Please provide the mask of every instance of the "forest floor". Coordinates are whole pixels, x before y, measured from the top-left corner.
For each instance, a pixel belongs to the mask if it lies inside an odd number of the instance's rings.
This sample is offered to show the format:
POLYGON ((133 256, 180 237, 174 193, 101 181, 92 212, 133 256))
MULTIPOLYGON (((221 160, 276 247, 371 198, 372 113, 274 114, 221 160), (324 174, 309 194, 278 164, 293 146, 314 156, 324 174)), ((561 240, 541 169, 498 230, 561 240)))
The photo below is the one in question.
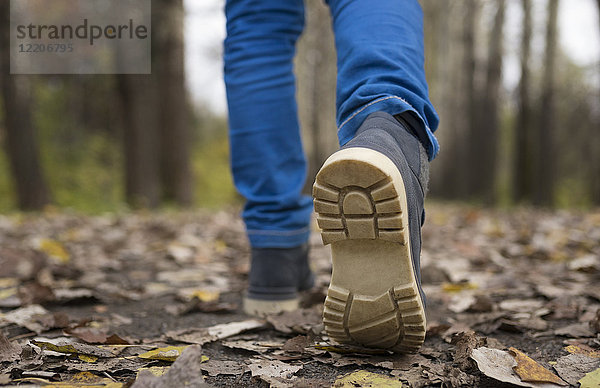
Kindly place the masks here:
POLYGON ((424 345, 418 354, 400 355, 344 347, 328 342, 320 318, 331 269, 329 249, 323 246, 316 231, 311 238, 311 261, 317 276, 317 288, 304 296, 303 310, 258 320, 242 314, 241 304, 248 268, 249 250, 237 211, 134 213, 98 217, 50 211, 41 215, 0 215, 0 385, 80 387, 85 386, 126 387, 267 387, 444 386, 506 387, 510 386, 551 387, 565 386, 600 387, 600 211, 484 210, 469 206, 430 203, 423 235, 422 275, 428 302, 428 333, 424 345))

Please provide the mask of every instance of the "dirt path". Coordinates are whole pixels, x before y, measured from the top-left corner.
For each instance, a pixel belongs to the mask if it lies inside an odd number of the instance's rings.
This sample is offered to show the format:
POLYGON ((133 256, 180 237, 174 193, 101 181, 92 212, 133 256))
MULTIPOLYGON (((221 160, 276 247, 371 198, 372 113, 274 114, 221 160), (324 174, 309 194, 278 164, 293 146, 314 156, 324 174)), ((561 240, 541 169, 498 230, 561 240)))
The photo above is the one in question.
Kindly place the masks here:
POLYGON ((548 387, 598 380, 600 359, 600 213, 543 212, 524 209, 508 212, 482 210, 475 208, 433 204, 428 207, 422 263, 424 286, 428 299, 428 336, 421 352, 411 355, 370 354, 328 343, 319 320, 330 271, 329 251, 321 245, 319 235, 313 233, 311 258, 319 286, 304 296, 304 310, 259 321, 241 314, 241 298, 248 269, 248 248, 237 212, 149 213, 89 217, 53 212, 42 216, 0 216, 0 323, 3 335, 0 339, 0 383, 9 385, 104 386, 109 387, 176 386, 192 380, 192 386, 258 387, 275 386, 379 386, 386 383, 390 386, 474 386, 497 387, 545 382, 548 387))

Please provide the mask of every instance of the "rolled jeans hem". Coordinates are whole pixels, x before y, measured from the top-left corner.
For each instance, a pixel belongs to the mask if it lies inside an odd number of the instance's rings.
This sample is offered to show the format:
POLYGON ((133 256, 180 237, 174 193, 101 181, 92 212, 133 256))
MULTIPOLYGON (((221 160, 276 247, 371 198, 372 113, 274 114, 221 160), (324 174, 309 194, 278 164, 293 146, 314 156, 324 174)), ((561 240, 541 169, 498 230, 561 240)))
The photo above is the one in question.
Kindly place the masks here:
POLYGON ((385 96, 374 100, 357 110, 341 123, 338 130, 338 138, 341 147, 352 139, 360 126, 369 114, 378 111, 383 111, 392 115, 400 114, 407 111, 414 112, 421 122, 426 133, 429 141, 423 145, 427 152, 430 161, 436 157, 439 151, 439 144, 435 136, 422 117, 407 101, 400 97, 396 96, 385 96))
POLYGON ((269 230, 255 230, 257 229, 247 230, 247 234, 251 247, 258 248, 290 248, 300 246, 308 241, 310 234, 310 228, 308 227, 291 231, 269 230))

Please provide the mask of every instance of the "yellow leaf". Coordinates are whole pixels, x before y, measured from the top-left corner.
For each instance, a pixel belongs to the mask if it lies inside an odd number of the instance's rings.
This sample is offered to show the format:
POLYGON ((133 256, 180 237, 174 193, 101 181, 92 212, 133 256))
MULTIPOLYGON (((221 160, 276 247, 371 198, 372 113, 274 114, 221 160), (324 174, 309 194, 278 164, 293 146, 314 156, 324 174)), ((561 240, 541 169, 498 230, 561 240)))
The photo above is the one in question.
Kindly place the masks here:
POLYGON ((123 388, 123 383, 116 382, 108 378, 101 377, 94 374, 90 372, 84 371, 85 372, 80 372, 72 376, 69 380, 61 382, 50 382, 44 385, 45 387, 68 388, 85 388, 92 387, 115 388, 123 388))
POLYGON ((465 283, 445 283, 442 285, 442 289, 446 292, 459 292, 465 290, 473 290, 478 288, 477 284, 472 283, 468 282, 463 282, 465 283))
POLYGON ((99 358, 95 356, 83 355, 85 354, 82 354, 78 355, 78 358, 83 361, 86 362, 92 363, 97 361, 98 359, 99 358))
POLYGON ((217 239, 214 243, 215 251, 218 253, 224 253, 227 249, 227 245, 223 240, 219 239, 217 239))
POLYGON ((50 342, 45 341, 33 340, 32 343, 41 348, 61 353, 93 356, 100 357, 110 357, 114 356, 110 351, 91 345, 79 343, 71 343, 59 342, 55 344, 50 342))
POLYGON ((165 374, 168 370, 170 368, 169 366, 165 367, 154 366, 152 367, 145 367, 138 369, 136 378, 139 378, 140 373, 145 370, 147 370, 155 376, 161 376, 165 374))
POLYGON ((583 378, 578 381, 580 384, 580 388, 600 388, 600 368, 586 374, 583 378))
POLYGON ((576 345, 569 345, 565 347, 566 351, 573 354, 580 354, 593 358, 600 358, 600 351, 589 349, 585 349, 576 345))
POLYGON ((216 291, 196 290, 191 294, 191 298, 198 298, 200 301, 205 302, 209 302, 218 301, 220 294, 216 291))
POLYGON ((15 287, 20 283, 19 279, 15 278, 6 277, 2 277, 1 279, 0 277, 0 288, 4 288, 15 287))
POLYGON ((39 243, 39 250, 45 253, 52 258, 56 259, 58 261, 63 264, 67 263, 71 259, 69 254, 61 243, 57 241, 47 238, 42 238, 39 243))
POLYGON ((342 376, 337 378, 333 385, 334 388, 370 387, 387 388, 402 388, 403 384, 399 381, 384 375, 369 372, 360 370, 347 375, 342 376))
POLYGON ((183 351, 187 346, 170 346, 166 347, 160 348, 140 354, 138 357, 145 359, 157 360, 170 361, 175 361, 179 355, 180 356, 183 351))
POLYGON ((70 380, 70 382, 79 383, 94 383, 98 381, 104 379, 90 372, 84 371, 85 372, 80 372, 75 374, 70 380))
POLYGON ((509 351, 516 361, 517 365, 513 367, 513 369, 522 381, 539 383, 546 382, 561 385, 568 385, 567 383, 529 357, 512 346, 509 351))
POLYGON ((2 300, 8 298, 17 294, 17 288, 15 287, 11 288, 9 288, 0 290, 0 300, 2 300))

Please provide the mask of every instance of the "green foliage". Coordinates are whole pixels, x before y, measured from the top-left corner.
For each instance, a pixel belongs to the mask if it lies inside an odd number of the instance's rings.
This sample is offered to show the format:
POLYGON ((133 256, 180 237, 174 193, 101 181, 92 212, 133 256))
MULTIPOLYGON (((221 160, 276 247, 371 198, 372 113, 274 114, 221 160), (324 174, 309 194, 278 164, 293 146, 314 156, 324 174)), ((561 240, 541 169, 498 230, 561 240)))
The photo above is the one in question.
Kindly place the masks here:
MULTIPOLYGON (((84 91, 93 86, 94 100, 104 100, 103 95, 109 96, 112 85, 100 88, 96 79, 43 78, 35 81, 33 117, 43 170, 51 190, 55 206, 62 208, 70 208, 79 212, 94 214, 109 211, 116 211, 128 209, 124 199, 124 161, 120 137, 109 127, 115 123, 101 119, 109 113, 110 105, 105 101, 98 101, 101 105, 94 105, 93 119, 87 120, 81 116, 81 106, 74 107, 79 97, 73 91, 81 91, 81 83, 85 84, 84 91)), ((229 166, 229 152, 226 119, 201 111, 193 122, 195 135, 192 157, 192 165, 194 177, 194 205, 205 208, 216 208, 241 203, 241 197, 235 192, 229 166)), ((6 153, 0 152, 0 214, 17 210, 13 184, 6 153)))
POLYGON ((212 125, 204 126, 209 123, 204 123, 203 128, 211 128, 211 136, 203 136, 203 140, 194 148, 193 157, 193 165, 195 184, 194 190, 195 198, 194 204, 200 207, 216 208, 228 205, 241 203, 242 199, 235 189, 230 171, 229 162, 229 144, 227 138, 227 130, 224 120, 214 119, 212 125))
POLYGON ((36 104, 34 112, 35 125, 37 129, 43 168, 51 190, 55 204, 59 207, 65 207, 88 213, 93 213, 117 210, 124 207, 123 196, 122 156, 120 144, 106 132, 93 132, 79 123, 73 112, 69 108, 69 84, 64 82, 41 84, 36 88, 36 104))
POLYGON ((15 210, 15 193, 12 186, 12 178, 9 167, 5 152, 0 152, 0 213, 4 213, 15 210))

